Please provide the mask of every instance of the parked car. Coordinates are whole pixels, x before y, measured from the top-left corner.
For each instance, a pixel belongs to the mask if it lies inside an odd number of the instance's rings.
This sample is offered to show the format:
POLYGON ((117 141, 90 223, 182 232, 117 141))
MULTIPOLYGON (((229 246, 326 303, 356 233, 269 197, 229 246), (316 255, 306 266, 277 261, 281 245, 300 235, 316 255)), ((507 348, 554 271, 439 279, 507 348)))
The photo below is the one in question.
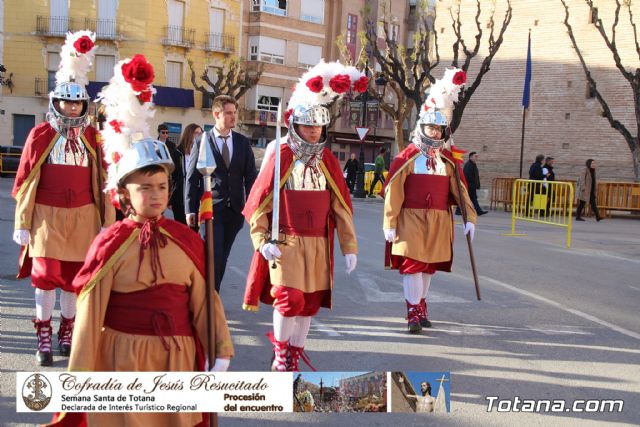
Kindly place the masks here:
POLYGON ((22 153, 23 147, 19 146, 0 146, 0 176, 4 176, 15 175, 20 161, 20 157, 22 153))

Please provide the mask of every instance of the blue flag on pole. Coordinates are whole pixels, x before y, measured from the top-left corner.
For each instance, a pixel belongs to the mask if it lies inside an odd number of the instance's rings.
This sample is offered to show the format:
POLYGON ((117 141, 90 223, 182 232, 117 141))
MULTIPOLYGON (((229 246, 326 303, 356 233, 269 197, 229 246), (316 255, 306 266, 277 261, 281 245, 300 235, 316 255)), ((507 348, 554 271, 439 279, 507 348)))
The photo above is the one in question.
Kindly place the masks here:
POLYGON ((528 43, 528 47, 527 56, 525 77, 523 94, 522 99, 522 106, 526 109, 528 109, 530 102, 530 87, 532 74, 531 51, 531 38, 529 32, 528 43))

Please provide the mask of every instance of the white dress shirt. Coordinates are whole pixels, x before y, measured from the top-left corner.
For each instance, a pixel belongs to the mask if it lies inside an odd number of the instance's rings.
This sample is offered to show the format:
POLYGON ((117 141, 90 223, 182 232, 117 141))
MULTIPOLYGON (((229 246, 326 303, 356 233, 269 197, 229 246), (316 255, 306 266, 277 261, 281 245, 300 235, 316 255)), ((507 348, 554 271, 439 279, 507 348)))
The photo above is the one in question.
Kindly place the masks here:
MULTIPOLYGON (((223 153, 223 149, 224 139, 220 138, 220 132, 214 127, 211 131, 213 134, 214 140, 218 149, 221 154, 223 153)), ((226 140, 229 151, 229 161, 233 160, 232 159, 233 153, 233 149, 232 132, 230 131, 228 135, 227 142, 226 140)))

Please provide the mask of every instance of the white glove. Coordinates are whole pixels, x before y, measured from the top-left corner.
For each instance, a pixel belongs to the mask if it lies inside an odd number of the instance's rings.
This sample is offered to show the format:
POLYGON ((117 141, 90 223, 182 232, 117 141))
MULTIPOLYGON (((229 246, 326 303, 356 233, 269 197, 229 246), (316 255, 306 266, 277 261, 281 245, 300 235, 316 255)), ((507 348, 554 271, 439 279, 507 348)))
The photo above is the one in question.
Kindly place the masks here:
POLYGON ((345 254, 346 271, 347 275, 354 271, 357 265, 357 255, 355 254, 345 254))
POLYGON ((189 226, 195 226, 196 224, 196 214, 194 213, 187 213, 186 216, 186 221, 189 226))
POLYGON ((30 241, 30 232, 29 230, 21 229, 16 229, 18 230, 14 230, 13 237, 13 241, 17 244, 23 246, 24 246, 28 245, 30 241))
POLYGON ((384 237, 385 235, 385 240, 392 243, 396 238, 396 229, 383 229, 384 237))
POLYGON ((226 372, 228 369, 230 363, 230 359, 218 358, 216 358, 215 361, 214 365, 210 370, 209 368, 209 372, 226 372))
POLYGON ((278 248, 276 244, 270 243, 266 243, 261 246, 260 251, 260 252, 265 259, 269 261, 273 261, 276 258, 281 256, 281 252, 278 248))
POLYGON ((465 235, 470 234, 471 241, 473 241, 475 232, 475 226, 473 223, 469 222, 467 222, 467 223, 463 225, 463 230, 465 235))
POLYGON ((99 234, 100 234, 106 230, 108 228, 106 227, 101 227, 100 230, 99 234))

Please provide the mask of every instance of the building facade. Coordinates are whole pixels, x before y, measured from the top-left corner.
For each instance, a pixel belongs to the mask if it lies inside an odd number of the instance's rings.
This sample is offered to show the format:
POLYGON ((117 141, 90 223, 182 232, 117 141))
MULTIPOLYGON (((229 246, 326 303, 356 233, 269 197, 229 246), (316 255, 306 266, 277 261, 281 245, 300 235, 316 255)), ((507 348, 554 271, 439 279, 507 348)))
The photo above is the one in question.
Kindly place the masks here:
POLYGON ((88 29, 97 33, 97 49, 88 89, 92 99, 112 76, 114 66, 119 60, 141 53, 154 65, 157 94, 154 99, 157 109, 153 125, 167 122, 175 140, 186 125, 193 122, 206 127, 212 124, 211 113, 199 92, 194 90, 187 61, 193 60, 196 72, 220 66, 226 56, 238 54, 242 2, 227 0, 194 1, 164 0, 95 0, 91 1, 69 0, 26 1, 8 0, 4 2, 4 15, 13 17, 3 21, 2 62, 12 76, 13 87, 3 87, 0 99, 0 131, 4 138, 1 145, 23 145, 29 130, 36 124, 44 120, 48 107, 48 95, 55 84, 55 75, 59 62, 59 54, 66 32, 88 29))
MULTIPOLYGON (((519 165, 522 128, 522 99, 529 29, 531 29, 532 73, 529 111, 526 118, 524 145, 523 177, 528 178, 529 167, 538 153, 554 157, 556 180, 575 180, 589 158, 597 160, 598 179, 630 181, 634 179, 631 153, 626 142, 601 114, 601 106, 588 88, 585 76, 564 25, 565 12, 561 2, 556 0, 529 1, 525 0, 512 0, 513 17, 502 44, 480 86, 465 109, 461 125, 455 134, 456 144, 468 151, 477 151, 480 155, 479 167, 483 188, 488 188, 494 176, 519 176, 519 165)), ((594 18, 583 0, 567 0, 570 12, 570 19, 578 44, 603 96, 607 100, 615 118, 625 124, 633 135, 637 135, 632 89, 615 66, 612 55, 594 25, 594 18)), ((440 47, 441 65, 451 64, 454 36, 448 9, 453 4, 451 0, 436 2, 438 16, 435 24, 440 47)), ((628 14, 623 7, 616 35, 616 43, 623 62, 632 73, 639 65, 628 14)), ((468 43, 473 42, 475 1, 463 0, 461 16, 463 31, 468 43)), ((489 30, 486 25, 490 7, 483 2, 482 16, 483 44, 479 54, 469 71, 468 82, 474 80, 480 62, 485 55, 489 30)), ((595 0, 595 4, 609 34, 614 17, 615 3, 604 0, 595 0)), ((497 1, 496 6, 496 32, 503 19, 506 1, 497 1)), ((634 18, 640 15, 640 3, 632 2, 634 18)), ((433 72, 440 77, 443 69, 433 72)))

